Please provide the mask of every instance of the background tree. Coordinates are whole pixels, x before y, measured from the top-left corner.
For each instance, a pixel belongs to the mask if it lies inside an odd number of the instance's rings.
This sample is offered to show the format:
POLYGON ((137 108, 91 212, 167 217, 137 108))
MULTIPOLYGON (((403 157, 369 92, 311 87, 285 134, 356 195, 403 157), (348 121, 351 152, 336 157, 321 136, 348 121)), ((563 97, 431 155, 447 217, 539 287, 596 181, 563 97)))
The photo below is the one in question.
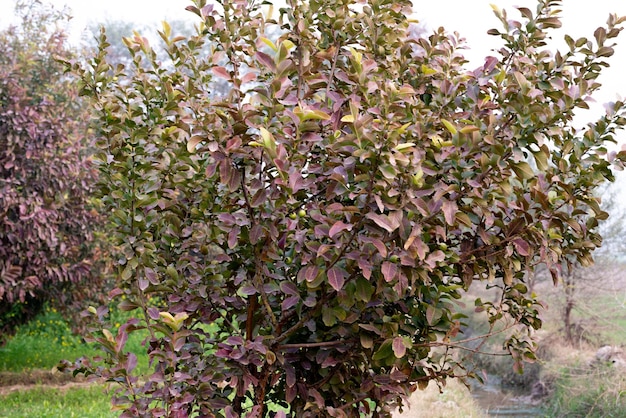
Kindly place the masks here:
POLYGON ((137 22, 118 20, 108 20, 98 23, 91 23, 86 29, 84 42, 87 48, 97 50, 99 32, 101 28, 105 28, 108 35, 110 45, 107 49, 107 56, 110 63, 115 64, 117 63, 125 65, 132 64, 132 59, 130 54, 123 42, 123 37, 132 36, 133 31, 143 31, 147 28, 140 26, 137 22))
MULTIPOLYGON (((525 286, 526 273, 543 262, 557 281, 562 260, 569 256, 586 265, 599 242, 598 221, 606 216, 592 191, 612 174, 603 147, 626 122, 623 102, 615 103, 607 114, 581 131, 572 126, 573 115, 599 86, 597 79, 623 22, 614 16, 588 40, 566 38, 569 50, 555 53, 545 46, 549 31, 560 26, 557 1, 539 1, 536 12, 521 7, 522 21, 511 20, 504 11, 495 11, 504 28, 490 31, 504 40, 498 57, 487 57, 482 68, 466 72, 458 39, 440 30, 428 37, 407 37, 410 1, 374 0, 360 6, 349 0, 289 1, 276 20, 255 2, 222 0, 219 8, 199 0, 188 8, 200 18, 196 36, 174 38, 167 23, 161 32, 171 66, 162 65, 157 54, 139 34, 125 40, 133 59, 133 67, 112 69, 106 60, 107 38, 102 34, 99 53, 86 68, 72 64, 83 80, 83 92, 93 98, 98 122, 102 201, 111 214, 112 236, 118 246, 120 307, 139 313, 114 335, 104 324, 94 330, 93 338, 107 351, 100 366, 84 358, 74 370, 100 375, 122 384, 113 402, 127 416, 294 416, 384 416, 412 390, 434 380, 469 375, 453 354, 468 347, 458 334, 463 316, 457 302, 475 281, 486 281, 501 294, 495 302, 474 301, 491 325, 506 320, 510 334, 504 345, 517 362, 534 358, 531 329, 540 327, 538 304, 525 286), (147 347, 154 371, 141 379, 134 372, 137 357, 123 348, 129 332, 148 329, 147 347), (225 79, 232 87, 226 96, 214 98, 210 89, 214 79, 225 79), (275 42, 265 35, 274 26, 283 33, 275 42)), ((91 314, 104 321, 107 309, 90 309, 91 314)))
POLYGON ((67 59, 74 57, 71 49, 67 47, 62 26, 68 18, 65 12, 56 11, 38 1, 19 1, 15 7, 22 24, 0 31, 0 128, 0 330, 6 336, 14 326, 38 313, 46 302, 62 309, 71 315, 79 309, 74 305, 103 291, 100 277, 92 273, 93 261, 97 256, 92 234, 100 218, 88 202, 96 175, 86 148, 87 115, 77 94, 76 80, 64 74, 62 65, 55 60, 57 56, 67 59))
MULTIPOLYGON (((109 44, 107 48, 107 60, 112 64, 122 64, 126 66, 132 65, 132 58, 123 40, 126 37, 132 37, 135 32, 139 32, 153 43, 156 43, 155 48, 158 53, 162 54, 166 53, 157 41, 160 39, 155 29, 131 20, 106 20, 103 22, 93 22, 89 24, 85 32, 84 39, 85 46, 89 49, 96 50, 98 46, 98 40, 101 28, 106 31, 109 44)), ((175 21, 167 21, 171 29, 172 36, 183 36, 188 37, 193 35, 194 29, 190 22, 179 20, 175 21)))
POLYGON ((618 298, 625 285, 623 271, 625 225, 623 221, 623 208, 619 201, 622 190, 622 183, 607 183, 598 188, 596 194, 602 198, 602 208, 612 215, 600 223, 599 228, 603 238, 602 245, 596 252, 594 265, 584 267, 574 259, 564 265, 560 289, 556 289, 561 300, 556 305, 560 307, 563 324, 563 333, 567 342, 576 346, 587 343, 601 345, 607 343, 606 338, 607 331, 603 325, 606 317, 613 316, 619 316, 624 303, 605 304, 604 309, 598 310, 596 306, 599 298, 604 296, 607 300, 618 298))

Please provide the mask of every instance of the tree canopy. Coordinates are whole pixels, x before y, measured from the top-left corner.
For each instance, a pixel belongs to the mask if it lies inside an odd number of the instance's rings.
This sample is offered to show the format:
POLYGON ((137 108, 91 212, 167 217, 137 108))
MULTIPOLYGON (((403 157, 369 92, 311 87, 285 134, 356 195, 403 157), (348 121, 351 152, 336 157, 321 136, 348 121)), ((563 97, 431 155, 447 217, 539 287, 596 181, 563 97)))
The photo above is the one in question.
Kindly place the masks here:
MULTIPOLYGON (((540 327, 539 302, 527 290, 525 274, 544 262, 557 280, 561 263, 572 256, 585 266, 599 243, 598 220, 606 217, 592 191, 611 176, 611 161, 619 164, 623 155, 607 155, 606 145, 626 123, 624 103, 616 102, 597 122, 578 130, 572 118, 600 86, 596 79, 607 64, 623 20, 613 16, 588 39, 566 38, 568 50, 552 51, 545 42, 552 30, 560 26, 557 0, 540 0, 535 11, 520 7, 518 21, 497 10, 501 28, 489 31, 502 39, 502 48, 478 68, 467 71, 459 39, 441 29, 427 36, 410 37, 410 1, 291 0, 274 15, 265 3, 223 0, 216 5, 197 0, 188 9, 198 17, 197 33, 190 37, 172 37, 167 23, 160 32, 167 56, 158 56, 139 33, 125 39, 134 63, 129 67, 107 65, 105 33, 101 35, 100 52, 86 65, 70 64, 82 76, 82 92, 92 97, 97 119, 101 195, 110 217, 119 266, 118 288, 111 295, 123 297, 119 307, 139 313, 115 334, 98 325, 92 337, 107 350, 103 365, 82 360, 76 370, 101 375, 122 383, 113 403, 128 416, 330 416, 334 417, 387 416, 416 386, 472 373, 464 368, 461 303, 467 300, 465 291, 480 281, 500 290, 498 301, 471 300, 491 325, 504 320, 511 332, 505 345, 518 364, 534 358, 531 330, 540 327), (151 333, 146 346, 155 370, 141 380, 134 372, 136 357, 123 348, 129 332, 145 328, 151 333), (216 81, 229 83, 228 95, 216 97, 211 92, 216 81), (281 31, 278 39, 267 38, 270 29, 281 31)), ((93 316, 105 320, 106 309, 91 309, 93 316)))
POLYGON ((96 172, 88 155, 86 138, 88 114, 79 99, 75 80, 64 74, 64 67, 56 58, 72 59, 75 55, 67 44, 62 27, 68 16, 36 1, 18 1, 16 7, 21 23, 0 31, 0 126, 0 330, 5 336, 17 325, 38 313, 47 302, 76 318, 85 299, 104 300, 100 298, 103 276, 92 274, 97 255, 97 246, 94 241, 94 230, 100 218, 89 201, 95 182, 96 172))

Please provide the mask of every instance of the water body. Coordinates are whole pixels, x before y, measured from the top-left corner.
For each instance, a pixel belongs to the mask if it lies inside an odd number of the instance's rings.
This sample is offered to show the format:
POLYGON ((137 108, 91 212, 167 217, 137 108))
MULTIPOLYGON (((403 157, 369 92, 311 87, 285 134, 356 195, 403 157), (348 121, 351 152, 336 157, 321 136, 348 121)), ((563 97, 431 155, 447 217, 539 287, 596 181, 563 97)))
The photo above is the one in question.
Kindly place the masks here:
POLYGON ((473 397, 481 408, 486 412, 489 417, 527 418, 544 417, 540 407, 531 404, 529 399, 530 389, 526 391, 503 387, 500 378, 494 375, 488 375, 484 385, 477 383, 471 384, 471 392, 473 397))

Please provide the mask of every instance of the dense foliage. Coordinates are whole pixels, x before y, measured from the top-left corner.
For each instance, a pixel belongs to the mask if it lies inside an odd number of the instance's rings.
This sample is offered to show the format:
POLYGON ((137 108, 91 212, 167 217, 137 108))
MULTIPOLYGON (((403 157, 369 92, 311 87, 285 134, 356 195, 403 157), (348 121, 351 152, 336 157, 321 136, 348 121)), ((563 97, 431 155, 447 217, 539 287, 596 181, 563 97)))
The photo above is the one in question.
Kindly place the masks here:
MULTIPOLYGON (((490 31, 504 41, 497 57, 487 57, 481 67, 467 72, 459 38, 440 30, 427 37, 409 37, 410 1, 290 0, 277 18, 257 2, 221 0, 218 8, 199 0, 188 8, 200 18, 194 37, 172 37, 167 23, 161 32, 168 56, 159 57, 140 34, 125 39, 134 61, 130 68, 106 63, 106 37, 102 33, 100 53, 85 67, 72 64, 83 80, 83 92, 93 98, 98 120, 102 200, 111 214, 112 234, 118 248, 120 307, 140 313, 116 333, 98 327, 92 335, 107 352, 100 366, 84 359, 76 369, 122 383, 113 403, 126 416, 309 417, 384 416, 417 386, 468 373, 456 354, 469 342, 460 338, 463 316, 457 311, 467 289, 481 281, 501 292, 497 301, 472 300, 491 325, 500 322, 511 332, 505 346, 517 361, 534 358, 531 329, 540 327, 538 304, 525 285, 526 273, 543 262, 557 279, 562 260, 575 259, 587 265, 600 240, 595 227, 605 217, 592 190, 612 175, 604 146, 626 122, 623 103, 615 103, 601 120, 579 131, 572 126, 573 115, 599 86, 596 80, 621 29, 615 16, 589 40, 566 37, 568 51, 555 53, 545 46, 549 31, 560 26, 557 0, 540 0, 536 12, 521 7, 522 21, 510 20, 503 11, 495 11, 504 28, 490 31), (126 338, 138 328, 148 328, 147 347, 155 373, 140 378, 133 372, 137 358, 124 349, 126 338), (230 83, 227 97, 212 95, 216 80, 230 83), (279 27, 279 38, 266 36, 279 27)), ((104 321, 107 310, 91 308, 90 313, 104 321)))
POLYGON ((5 335, 15 326, 36 314, 46 302, 72 313, 79 310, 80 302, 101 292, 102 283, 92 273, 92 260, 94 256, 93 231, 99 217, 87 203, 95 183, 95 171, 85 151, 88 116, 80 106, 75 81, 64 74, 63 67, 54 57, 72 58, 61 25, 66 19, 64 13, 45 8, 37 0, 17 3, 17 9, 22 19, 21 24, 0 31, 0 160, 0 332, 5 335))

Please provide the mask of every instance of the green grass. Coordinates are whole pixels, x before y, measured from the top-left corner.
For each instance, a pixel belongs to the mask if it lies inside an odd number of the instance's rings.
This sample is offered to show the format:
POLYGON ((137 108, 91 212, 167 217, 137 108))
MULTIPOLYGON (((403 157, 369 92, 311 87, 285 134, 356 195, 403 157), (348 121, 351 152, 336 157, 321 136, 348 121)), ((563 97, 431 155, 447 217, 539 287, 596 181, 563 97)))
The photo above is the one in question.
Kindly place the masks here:
MULTIPOLYGON (((92 357, 102 353, 95 345, 85 343, 81 337, 73 334, 69 325, 58 312, 50 308, 29 323, 19 328, 16 333, 5 345, 0 347, 0 373, 5 373, 0 379, 5 384, 31 383, 34 375, 36 382, 44 383, 48 380, 56 384, 58 378, 40 380, 41 370, 50 371, 62 360, 73 361, 83 356, 92 357)), ((110 396, 105 393, 102 385, 58 389, 39 385, 0 396, 0 417, 114 417, 120 415, 110 411, 110 396)), ((129 338, 125 348, 138 355, 138 372, 142 373, 148 370, 148 358, 141 343, 146 334, 142 332, 134 332, 129 338)), ((112 330, 113 334, 129 316, 115 310, 112 314, 112 330)))
POLYGON ((562 369, 554 383, 554 393, 546 408, 547 416, 591 418, 620 418, 626 416, 626 380, 621 371, 611 367, 583 368, 566 368, 562 369))
MULTIPOLYGON (((26 370, 41 369, 49 370, 56 366, 61 360, 73 361, 82 356, 92 356, 100 354, 99 349, 91 344, 86 344, 81 337, 73 334, 69 325, 58 312, 53 309, 45 312, 34 320, 18 329, 16 333, 4 346, 0 347, 0 371, 21 372, 26 370)), ((138 355, 138 366, 140 372, 148 369, 148 359, 140 342, 146 335, 140 332, 135 332, 129 338, 126 349, 138 355)), ((113 313, 114 328, 118 328, 125 319, 118 313, 113 313)))
POLYGON ((33 417, 44 418, 67 418, 71 417, 90 418, 102 418, 115 417, 120 414, 110 411, 110 400, 102 386, 92 386, 84 388, 58 389, 46 389, 39 387, 35 389, 16 391, 6 396, 0 397, 0 418, 29 418, 33 417))
MULTIPOLYGON (((581 337, 586 337, 589 342, 598 345, 626 345, 626 305, 623 297, 619 298, 610 292, 604 292, 593 295, 588 295, 581 292, 576 297, 571 319, 572 323, 580 325, 584 331, 581 337)), ((548 313, 550 317, 546 320, 548 327, 543 327, 552 332, 561 332, 564 325, 562 317, 562 299, 552 303, 552 308, 548 313)), ((576 330, 579 334, 581 330, 576 330)))
POLYGON ((80 337, 73 335, 67 322, 55 311, 48 311, 31 322, 19 328, 15 336, 8 341, 5 346, 0 347, 0 371, 20 372, 25 370, 40 369, 50 370, 62 360, 68 360, 72 361, 84 355, 94 355, 98 353, 93 346, 84 343, 80 337))
POLYGON ((582 305, 588 311, 598 316, 596 327, 602 344, 608 344, 621 345, 626 344, 626 313, 624 300, 620 300, 613 295, 605 295, 607 296, 594 298, 590 303, 582 305))

